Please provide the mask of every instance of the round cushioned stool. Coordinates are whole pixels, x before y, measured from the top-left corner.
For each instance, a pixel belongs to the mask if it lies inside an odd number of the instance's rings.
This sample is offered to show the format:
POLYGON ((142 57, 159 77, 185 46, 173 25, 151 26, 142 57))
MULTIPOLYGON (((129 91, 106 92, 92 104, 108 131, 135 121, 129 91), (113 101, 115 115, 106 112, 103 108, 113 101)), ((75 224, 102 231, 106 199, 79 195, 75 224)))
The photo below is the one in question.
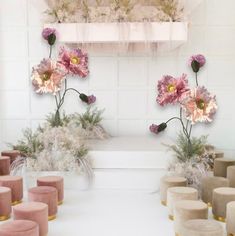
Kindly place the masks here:
POLYGON ((0 156, 0 175, 9 175, 10 173, 10 157, 6 156, 0 156))
POLYGON ((0 221, 6 220, 10 218, 11 210, 11 189, 6 187, 0 187, 0 221))
POLYGON ((214 160, 214 176, 218 176, 225 177, 226 179, 227 175, 227 168, 230 166, 235 165, 235 160, 233 160, 225 158, 218 158, 214 160))
POLYGON ((214 216, 215 219, 220 221, 224 222, 226 218, 226 209, 227 203, 232 202, 230 201, 235 201, 235 188, 231 188, 227 187, 228 188, 222 187, 224 188, 218 188, 214 189, 213 193, 212 208, 212 212, 214 216))
POLYGON ((160 183, 160 196, 161 202, 163 205, 167 205, 167 192, 168 188, 172 187, 181 186, 187 186, 187 179, 183 177, 171 176, 165 176, 161 178, 160 183))
POLYGON ((226 226, 227 232, 229 236, 235 236, 235 201, 231 202, 230 201, 227 205, 226 222, 226 226))
POLYGON ((200 201, 188 200, 182 200, 175 203, 174 214, 175 224, 174 224, 176 235, 180 235, 180 230, 182 226, 183 223, 188 220, 197 219, 208 219, 208 205, 200 201))
POLYGON ((1 225, 0 228, 0 236, 39 236, 39 228, 37 223, 33 221, 23 220, 17 220, 9 222, 8 222, 1 225))
POLYGON ((7 175, 9 176, 0 176, 0 186, 9 187, 11 189, 12 199, 12 205, 15 205, 22 202, 23 194, 23 180, 21 176, 11 176, 7 175))
POLYGON ((230 187, 234 187, 235 189, 235 166, 229 166, 227 169, 227 177, 229 181, 230 187))
POLYGON ((5 150, 7 151, 2 151, 1 154, 2 156, 6 156, 10 157, 10 161, 11 163, 16 160, 16 158, 20 156, 21 155, 20 151, 16 150, 5 150))
POLYGON ((215 159, 219 158, 223 158, 224 156, 224 152, 219 151, 215 151, 215 159))
POLYGON ((48 205, 48 220, 52 220, 56 218, 58 201, 58 196, 57 189, 53 187, 45 186, 38 186, 40 187, 35 187, 28 190, 28 197, 29 201, 42 202, 48 205))
POLYGON ((169 215, 169 219, 174 220, 174 206, 177 201, 182 200, 198 200, 198 192, 195 188, 187 187, 170 187, 172 188, 168 188, 167 193, 167 203, 169 215))
POLYGON ((28 203, 23 203, 13 207, 13 211, 14 219, 17 220, 28 220, 35 221, 39 226, 39 236, 46 236, 48 232, 48 208, 47 204, 39 202, 26 202, 28 203))
POLYGON ((180 236, 224 236, 223 228, 221 224, 217 222, 212 220, 194 219, 195 220, 190 220, 183 223, 180 231, 180 236))
POLYGON ((55 187, 57 189, 58 193, 58 205, 61 205, 63 203, 64 195, 64 182, 63 177, 57 176, 46 176, 42 177, 39 177, 37 180, 37 185, 40 186, 48 186, 55 187))
POLYGON ((229 187, 229 180, 223 177, 219 177, 207 176, 209 177, 205 177, 202 179, 201 186, 202 190, 201 197, 203 201, 204 202, 208 204, 208 206, 211 206, 212 202, 212 200, 213 190, 220 187, 229 187))

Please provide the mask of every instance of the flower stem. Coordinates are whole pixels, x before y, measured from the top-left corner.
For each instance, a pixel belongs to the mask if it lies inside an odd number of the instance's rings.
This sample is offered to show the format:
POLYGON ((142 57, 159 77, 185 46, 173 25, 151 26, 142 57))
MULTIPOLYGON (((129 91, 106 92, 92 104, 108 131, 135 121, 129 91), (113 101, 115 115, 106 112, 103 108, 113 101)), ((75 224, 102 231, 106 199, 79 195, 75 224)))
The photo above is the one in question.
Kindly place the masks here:
POLYGON ((200 85, 198 83, 198 73, 197 72, 195 73, 196 79, 196 86, 200 85))
POLYGON ((49 50, 49 58, 53 57, 52 56, 52 45, 50 45, 49 50))

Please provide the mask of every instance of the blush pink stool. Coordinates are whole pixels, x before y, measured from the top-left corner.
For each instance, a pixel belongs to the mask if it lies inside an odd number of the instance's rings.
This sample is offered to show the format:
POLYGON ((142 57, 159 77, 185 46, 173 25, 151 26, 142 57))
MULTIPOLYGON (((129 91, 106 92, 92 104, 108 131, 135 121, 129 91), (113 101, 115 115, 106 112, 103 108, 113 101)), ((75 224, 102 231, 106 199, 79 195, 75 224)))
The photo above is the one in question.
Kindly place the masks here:
POLYGON ((57 189, 53 187, 45 186, 37 186, 39 187, 35 187, 28 190, 28 197, 29 201, 42 202, 48 205, 48 220, 52 220, 56 218, 57 211, 58 207, 58 196, 57 189))
POLYGON ((28 203, 17 204, 19 205, 13 207, 13 216, 15 220, 28 220, 35 221, 39 226, 39 236, 46 236, 48 232, 48 208, 47 204, 39 202, 26 202, 28 203))
POLYGON ((10 218, 11 210, 11 189, 6 187, 0 187, 0 221, 6 220, 10 218))
POLYGON ((10 157, 6 156, 1 156, 0 159, 0 175, 9 175, 10 173, 10 157))
POLYGON ((18 204, 22 202, 23 194, 23 180, 21 176, 11 176, 7 175, 9 176, 0 176, 0 186, 2 186, 7 187, 11 189, 12 199, 12 205, 14 205, 18 204))
POLYGON ((63 203, 64 195, 64 181, 63 177, 57 176, 45 176, 43 177, 39 177, 37 180, 37 185, 40 186, 48 186, 55 187, 57 189, 58 193, 58 205, 61 205, 63 203))
POLYGON ((39 236, 39 228, 37 223, 33 221, 25 220, 17 220, 9 222, 8 222, 1 225, 0 228, 0 236, 39 236))
POLYGON ((6 156, 10 157, 10 161, 11 163, 16 160, 16 158, 20 156, 21 155, 20 151, 16 150, 5 150, 7 151, 2 151, 1 154, 2 156, 6 156))

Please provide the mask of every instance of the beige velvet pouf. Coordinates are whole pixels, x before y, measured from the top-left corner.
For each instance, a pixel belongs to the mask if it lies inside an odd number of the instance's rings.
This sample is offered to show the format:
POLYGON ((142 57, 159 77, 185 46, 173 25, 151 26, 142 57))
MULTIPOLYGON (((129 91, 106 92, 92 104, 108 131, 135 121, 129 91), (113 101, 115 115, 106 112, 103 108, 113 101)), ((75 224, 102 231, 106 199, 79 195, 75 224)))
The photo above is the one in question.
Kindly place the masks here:
POLYGON ((214 176, 218 176, 225 177, 226 179, 227 175, 227 169, 230 165, 231 166, 235 165, 235 160, 230 159, 226 158, 218 158, 214 160, 214 176))
POLYGON ((12 205, 14 205, 18 204, 22 202, 23 194, 23 178, 20 176, 12 176, 9 175, 5 176, 0 176, 0 186, 7 187, 11 189, 12 199, 12 205))
POLYGON ((229 166, 227 169, 227 178, 229 181, 230 187, 231 187, 235 188, 235 166, 229 166))
POLYGON ((194 219, 208 219, 208 206, 204 202, 191 200, 182 200, 175 203, 174 212, 174 226, 176 235, 180 235, 182 224, 186 221, 194 219))
POLYGON ((181 186, 186 187, 187 185, 187 179, 183 177, 171 176, 165 176, 161 178, 160 183, 160 195, 161 203, 166 206, 167 204, 167 192, 168 188, 173 187, 181 186))
POLYGON ((229 236, 235 236, 235 201, 233 201, 228 203, 226 209, 227 209, 226 216, 226 227, 228 235, 229 236))
POLYGON ((223 177, 220 177, 209 176, 202 178, 201 187, 202 188, 201 197, 203 201, 204 202, 208 204, 208 206, 211 206, 212 204, 212 200, 213 190, 220 187, 229 187, 229 180, 223 177))
POLYGON ((235 188, 224 187, 222 188, 218 188, 214 189, 213 193, 212 208, 212 212, 214 216, 215 219, 222 222, 225 222, 226 216, 226 207, 229 202, 234 201, 235 201, 235 188))
POLYGON ((169 219, 174 220, 174 206, 177 201, 184 200, 198 200, 198 192, 195 188, 187 187, 169 187, 167 193, 167 202, 169 217, 169 219))
POLYGON ((219 151, 215 151, 215 159, 219 158, 223 158, 224 156, 224 152, 219 151))
POLYGON ((217 222, 212 220, 194 219, 195 220, 190 220, 183 223, 181 229, 180 236, 224 236, 224 233, 223 228, 221 224, 217 222))

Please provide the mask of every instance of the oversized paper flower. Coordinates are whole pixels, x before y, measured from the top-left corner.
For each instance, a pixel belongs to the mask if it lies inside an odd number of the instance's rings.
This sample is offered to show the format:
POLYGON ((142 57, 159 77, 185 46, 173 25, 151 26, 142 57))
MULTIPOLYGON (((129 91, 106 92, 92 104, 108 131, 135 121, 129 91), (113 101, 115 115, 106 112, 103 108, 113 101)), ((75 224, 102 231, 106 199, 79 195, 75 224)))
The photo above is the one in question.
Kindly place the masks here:
POLYGON ((34 87, 36 93, 41 93, 39 94, 45 93, 49 93, 56 94, 61 88, 61 84, 62 82, 65 78, 66 72, 64 67, 60 64, 50 59, 43 59, 40 63, 40 64, 33 68, 31 79, 32 79, 32 83, 34 87))
POLYGON ((194 89, 190 90, 181 102, 182 107, 185 112, 186 118, 192 122, 193 125, 197 122, 211 122, 215 113, 216 113, 217 108, 217 104, 215 96, 209 93, 207 89, 203 86, 204 87, 198 87, 194 89))
POLYGON ((158 86, 157 86, 159 94, 158 93, 157 102, 162 106, 163 106, 167 104, 174 104, 180 101, 184 95, 189 89, 188 88, 188 81, 185 74, 184 74, 179 78, 175 78, 171 76, 167 75, 163 76, 163 78, 162 79, 158 81, 158 86))
POLYGON ((59 62, 65 66, 68 71, 68 73, 70 73, 73 75, 78 75, 83 78, 84 78, 89 74, 88 63, 88 58, 87 53, 82 52, 82 50, 80 49, 65 49, 63 46, 60 50, 59 57, 59 62))
POLYGON ((191 66, 193 71, 196 73, 200 70, 200 68, 204 66, 206 62, 206 61, 205 57, 201 54, 196 54, 198 55, 193 55, 190 57, 188 62, 189 66, 191 66))

